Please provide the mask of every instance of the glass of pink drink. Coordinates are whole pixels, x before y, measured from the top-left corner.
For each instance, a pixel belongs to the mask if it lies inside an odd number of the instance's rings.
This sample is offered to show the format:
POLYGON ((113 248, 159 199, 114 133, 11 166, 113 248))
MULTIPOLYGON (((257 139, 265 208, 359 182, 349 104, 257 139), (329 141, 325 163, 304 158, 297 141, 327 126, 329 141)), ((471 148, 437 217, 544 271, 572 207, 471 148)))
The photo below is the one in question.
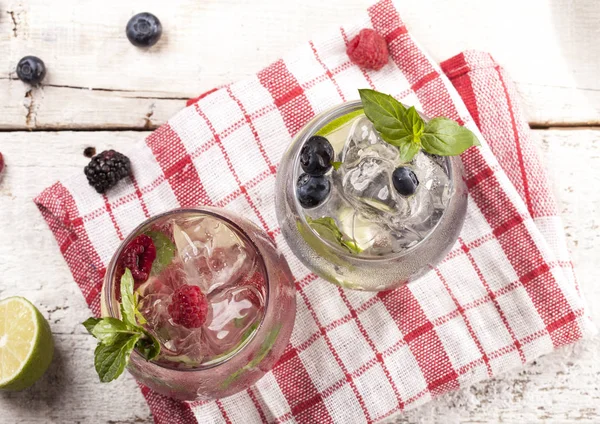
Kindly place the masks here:
POLYGON ((135 294, 141 314, 140 324, 160 341, 161 353, 155 360, 148 362, 135 350, 131 356, 128 368, 138 381, 164 395, 183 400, 193 400, 225 397, 247 388, 269 371, 283 352, 289 340, 295 317, 295 294, 294 281, 286 261, 266 234, 251 222, 224 210, 207 207, 193 209, 178 209, 153 217, 142 224, 125 239, 111 260, 105 278, 102 294, 102 316, 119 317, 120 281, 127 247, 142 235, 152 237, 157 253, 147 280, 135 282, 135 294), (181 299, 199 292, 205 301, 206 314, 203 322, 185 317, 186 305, 181 306, 181 299))

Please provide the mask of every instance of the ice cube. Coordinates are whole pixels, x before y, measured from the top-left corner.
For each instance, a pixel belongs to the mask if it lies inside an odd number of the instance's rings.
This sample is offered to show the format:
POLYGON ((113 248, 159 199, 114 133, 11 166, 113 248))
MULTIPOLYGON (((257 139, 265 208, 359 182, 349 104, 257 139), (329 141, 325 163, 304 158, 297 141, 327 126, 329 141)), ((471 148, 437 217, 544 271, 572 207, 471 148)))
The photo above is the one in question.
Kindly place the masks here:
POLYGON ((451 190, 449 178, 446 171, 441 165, 439 159, 420 152, 413 160, 416 173, 422 187, 431 194, 432 202, 435 208, 442 209, 446 207, 451 196, 451 190))
POLYGON ((256 258, 253 250, 249 249, 239 237, 225 224, 211 217, 203 217, 187 220, 173 225, 173 232, 177 250, 185 272, 187 284, 194 284, 200 286, 204 294, 208 294, 224 285, 235 284, 239 279, 244 277, 252 270, 256 258))
POLYGON ((345 168, 351 168, 357 165, 362 158, 369 156, 377 157, 381 159, 385 159, 393 163, 397 163, 399 156, 399 152, 397 148, 382 140, 369 119, 364 116, 356 121, 351 129, 347 140, 343 150, 341 158, 345 168))
POLYGON ((230 351, 243 341, 243 336, 251 327, 259 322, 263 300, 263 293, 255 285, 244 285, 216 291, 208 297, 209 309, 207 320, 203 327, 203 334, 205 342, 216 355, 230 351))
MULTIPOLYGON (((362 251, 366 251, 374 246, 377 241, 381 239, 381 234, 387 232, 380 221, 371 219, 365 219, 360 212, 349 206, 339 209, 337 216, 339 227, 346 237, 354 242, 362 251)), ((373 251, 372 253, 376 255, 380 253, 373 251)))
POLYGON ((359 160, 358 165, 347 170, 343 180, 343 188, 345 197, 352 203, 354 207, 363 212, 369 215, 369 211, 379 214, 383 213, 387 214, 392 213, 396 215, 405 216, 408 212, 408 203, 402 198, 395 195, 391 179, 391 175, 394 169, 392 164, 385 160, 375 157, 368 156, 359 160))

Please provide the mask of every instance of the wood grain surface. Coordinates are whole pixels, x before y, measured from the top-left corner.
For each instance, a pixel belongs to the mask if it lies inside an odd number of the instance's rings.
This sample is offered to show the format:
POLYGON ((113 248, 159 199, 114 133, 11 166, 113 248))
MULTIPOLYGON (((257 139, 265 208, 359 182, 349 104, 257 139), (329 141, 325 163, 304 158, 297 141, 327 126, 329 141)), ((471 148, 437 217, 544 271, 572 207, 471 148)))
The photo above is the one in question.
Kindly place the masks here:
MULTIPOLYGON (((56 340, 57 356, 46 376, 29 390, 18 393, 0 393, 0 423, 151 423, 152 417, 133 379, 128 375, 109 385, 99 383, 92 364, 94 342, 79 324, 89 313, 50 232, 31 199, 51 183, 81 170, 89 160, 82 155, 85 147, 125 149, 178 111, 187 99, 215 86, 249 76, 309 37, 351 20, 371 2, 367 0, 261 0, 92 1, 88 0, 0 0, 0 127, 0 148, 7 165, 0 182, 0 298, 19 294, 32 300, 49 320, 56 340), (146 51, 133 48, 123 34, 128 17, 140 11, 154 12, 163 22, 164 36, 156 47, 146 51), (49 73, 43 87, 32 89, 17 80, 13 70, 20 57, 31 53, 40 56, 46 63, 49 73)), ((600 47, 600 3, 596 0, 426 0, 400 3, 402 15, 411 32, 436 60, 443 60, 469 47, 490 51, 515 79, 553 180, 581 284, 596 323, 600 323, 600 274, 596 252, 600 247, 600 128, 600 47)), ((446 396, 392 420, 399 423, 600 423, 600 338, 576 344, 535 361, 524 369, 446 396)))
MULTIPOLYGON (((0 3, 0 71, 0 129, 151 129, 159 125, 180 109, 184 101, 216 86, 249 76, 317 33, 334 30, 342 22, 349 22, 370 4, 370 0, 310 0, 214 1, 180 0, 173 2, 158 0, 103 1, 79 0, 30 0, 0 3), (130 16, 138 11, 152 11, 162 20, 165 34, 157 45, 147 50, 132 47, 124 35, 124 27, 130 16), (35 90, 20 82, 13 71, 19 59, 28 54, 39 55, 49 69, 44 86, 35 90)), ((408 28, 437 61, 471 48, 490 51, 510 72, 523 98, 531 123, 537 126, 558 125, 596 125, 600 123, 600 80, 597 76, 600 60, 599 36, 600 8, 596 0, 460 0, 403 1, 399 8, 408 28)))

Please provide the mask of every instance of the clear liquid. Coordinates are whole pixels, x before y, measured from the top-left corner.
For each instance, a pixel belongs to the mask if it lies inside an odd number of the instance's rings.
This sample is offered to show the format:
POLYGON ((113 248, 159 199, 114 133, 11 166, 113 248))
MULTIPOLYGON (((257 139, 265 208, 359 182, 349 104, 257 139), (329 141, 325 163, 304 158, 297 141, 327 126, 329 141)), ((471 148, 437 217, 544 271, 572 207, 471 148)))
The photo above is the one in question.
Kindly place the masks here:
POLYGON ((215 363, 233 355, 251 339, 263 317, 264 311, 266 285, 265 274, 257 257, 257 252, 235 231, 226 222, 207 215, 193 215, 168 218, 155 222, 149 230, 162 232, 175 246, 175 253, 170 264, 158 273, 153 272, 150 278, 137 289, 139 296, 139 309, 146 320, 145 328, 161 342, 161 352, 156 361, 164 366, 179 368, 184 367, 192 368, 209 363, 215 363), (206 321, 201 327, 189 329, 173 322, 168 310, 174 292, 184 284, 199 286, 209 305, 206 321))
POLYGON ((364 115, 360 115, 326 136, 334 148, 336 161, 343 162, 338 170, 331 170, 327 175, 332 181, 332 191, 326 200, 316 208, 304 210, 305 215, 313 219, 331 217, 345 236, 359 247, 361 256, 386 256, 405 251, 415 246, 429 234, 439 221, 452 196, 451 186, 445 162, 440 158, 420 152, 408 164, 400 161, 398 149, 382 140, 372 124, 364 115), (411 167, 420 182, 416 193, 408 198, 397 193, 392 184, 392 172, 399 166, 411 167))

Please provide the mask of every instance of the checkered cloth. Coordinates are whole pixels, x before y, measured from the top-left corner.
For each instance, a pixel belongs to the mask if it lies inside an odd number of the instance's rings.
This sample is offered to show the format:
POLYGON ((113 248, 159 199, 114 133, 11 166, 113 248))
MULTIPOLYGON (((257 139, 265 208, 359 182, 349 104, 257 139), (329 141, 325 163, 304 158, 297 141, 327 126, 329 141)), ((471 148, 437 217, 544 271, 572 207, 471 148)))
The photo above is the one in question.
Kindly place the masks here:
POLYGON ((48 223, 73 274, 93 312, 99 313, 99 294, 106 265, 122 239, 145 218, 179 206, 214 205, 235 211, 259 223, 284 252, 296 279, 298 309, 296 323, 289 346, 275 368, 250 389, 221 400, 188 403, 175 401, 141 388, 158 423, 256 423, 260 422, 339 423, 377 422, 400 411, 422 405, 434 397, 518 367, 558 347, 580 339, 594 332, 578 289, 557 210, 518 103, 513 83, 487 53, 465 52, 437 66, 414 42, 390 0, 384 0, 370 7, 361 21, 308 43, 251 78, 217 89, 183 110, 129 151, 135 177, 104 196, 95 193, 81 172, 46 189, 35 201, 48 223), (413 283, 391 292, 369 293, 343 290, 316 277, 291 254, 277 224, 273 201, 277 165, 295 133, 316 114, 339 103, 358 98, 357 89, 367 87, 386 92, 432 116, 442 115, 456 120, 481 135, 483 147, 470 149, 462 156, 470 195, 466 223, 457 243, 439 266, 413 283), (372 27, 387 39, 392 59, 381 71, 364 71, 349 62, 344 47, 363 27, 372 27))

